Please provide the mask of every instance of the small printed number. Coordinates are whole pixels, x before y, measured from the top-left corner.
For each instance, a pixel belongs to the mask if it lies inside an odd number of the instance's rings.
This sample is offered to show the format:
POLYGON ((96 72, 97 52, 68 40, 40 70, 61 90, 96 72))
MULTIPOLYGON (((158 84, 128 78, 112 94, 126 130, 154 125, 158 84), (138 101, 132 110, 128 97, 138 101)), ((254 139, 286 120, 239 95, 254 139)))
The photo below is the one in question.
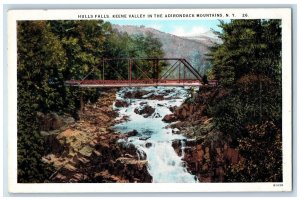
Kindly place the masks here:
POLYGON ((273 184, 274 187, 282 187, 284 185, 282 184, 273 184))
POLYGON ((248 17, 248 14, 247 13, 243 13, 242 16, 243 17, 248 17))

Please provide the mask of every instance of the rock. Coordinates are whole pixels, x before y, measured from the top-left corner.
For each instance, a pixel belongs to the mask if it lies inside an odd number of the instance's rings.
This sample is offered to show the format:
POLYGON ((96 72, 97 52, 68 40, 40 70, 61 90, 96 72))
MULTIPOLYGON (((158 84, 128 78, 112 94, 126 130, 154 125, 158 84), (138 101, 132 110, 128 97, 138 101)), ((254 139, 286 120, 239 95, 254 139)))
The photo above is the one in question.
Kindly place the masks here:
POLYGON ((63 181, 67 179, 67 177, 59 173, 55 176, 54 180, 56 181, 60 181, 59 182, 63 181))
POLYGON ((164 98, 165 100, 164 95, 162 95, 152 94, 151 96, 147 97, 147 99, 156 100, 164 100, 164 98))
POLYGON ((169 107, 169 109, 172 113, 176 110, 177 106, 173 106, 169 107))
POLYGON ((139 140, 144 140, 145 141, 149 139, 151 137, 140 137, 139 140))
POLYGON ((75 173, 77 174, 74 174, 72 179, 74 179, 74 182, 79 182, 77 181, 84 180, 86 177, 86 175, 79 173, 75 173))
POLYGON ((181 112, 182 108, 176 108, 174 111, 174 112, 176 116, 180 116, 181 114, 181 112))
POLYGON ((147 164, 147 160, 139 160, 131 158, 121 157, 117 159, 116 162, 118 162, 129 165, 134 165, 138 167, 138 169, 140 169, 141 170, 144 166, 145 168, 147 164))
POLYGON ((67 170, 72 172, 76 170, 76 168, 72 165, 68 163, 69 164, 66 164, 63 168, 67 170))
POLYGON ((181 107, 187 110, 189 110, 189 104, 186 104, 186 103, 181 106, 181 107))
POLYGON ((146 149, 147 148, 148 148, 152 146, 152 143, 148 142, 145 144, 146 149))
POLYGON ((129 105, 130 104, 125 101, 121 100, 116 100, 115 102, 115 106, 118 107, 128 107, 129 105))
POLYGON ((134 158, 134 156, 130 154, 126 153, 124 156, 128 158, 134 158))
POLYGON ((44 114, 40 112, 37 113, 37 117, 40 127, 40 129, 43 131, 49 131, 58 129, 66 124, 63 119, 65 119, 57 114, 58 113, 53 112, 46 114, 44 114))
POLYGON ((67 124, 73 124, 75 121, 76 120, 72 117, 67 117, 62 120, 67 124))
POLYGON ((136 99, 140 99, 144 97, 143 96, 150 93, 149 91, 129 91, 124 94, 124 98, 136 99))
POLYGON ((94 150, 93 153, 94 155, 98 157, 102 155, 99 151, 94 150))
POLYGON ((206 161, 210 161, 210 156, 209 149, 210 151, 209 147, 205 147, 205 151, 204 158, 206 161))
POLYGON ((177 117, 173 114, 168 114, 167 116, 166 114, 162 120, 163 121, 167 123, 173 122, 177 120, 177 117))
POLYGON ((98 120, 94 123, 106 123, 110 121, 111 119, 111 117, 107 115, 103 114, 100 115, 102 116, 97 116, 96 120, 98 120))
POLYGON ((83 147, 79 152, 81 154, 87 157, 91 156, 92 152, 93 152, 93 148, 87 145, 83 147))
POLYGON ((147 104, 147 102, 140 102, 141 107, 142 106, 147 104))
POLYGON ((124 122, 129 121, 130 117, 129 119, 129 116, 125 115, 120 118, 115 120, 115 124, 119 124, 124 122))
POLYGON ((238 151, 234 150, 236 149, 231 148, 227 148, 226 153, 225 151, 225 156, 227 159, 227 160, 231 161, 232 164, 234 164, 238 163, 240 157, 238 151))
POLYGON ((178 140, 173 140, 172 142, 172 146, 177 154, 177 155, 181 157, 182 155, 182 150, 181 152, 182 144, 181 140, 176 139, 178 140))
POLYGON ((177 128, 174 128, 172 131, 172 133, 177 134, 181 133, 179 132, 181 131, 177 128))
POLYGON ((146 105, 140 108, 135 108, 134 111, 136 114, 143 115, 143 117, 147 118, 148 117, 152 115, 154 113, 155 109, 148 105, 146 105))
POLYGON ((197 162, 202 162, 203 161, 204 153, 203 149, 202 148, 202 144, 201 146, 200 144, 196 146, 197 157, 196 161, 197 159, 197 162))
POLYGON ((124 180, 123 178, 113 175, 108 172, 108 170, 106 170, 101 172, 97 172, 94 174, 94 178, 97 182, 106 183, 128 183, 128 180, 124 180))
POLYGON ((78 161, 82 164, 84 165, 88 163, 90 160, 87 159, 83 157, 78 157, 78 161))
POLYGON ((180 129, 186 125, 186 122, 177 122, 172 124, 171 123, 170 128, 179 128, 180 129))
POLYGON ((99 130, 100 132, 105 133, 107 132, 107 129, 105 127, 101 127, 99 130))
POLYGON ((135 136, 139 133, 138 132, 137 130, 133 130, 129 132, 126 134, 130 137, 135 136))
POLYGON ((180 118, 186 118, 187 116, 187 110, 185 108, 181 111, 181 115, 180 118))
POLYGON ((189 116, 193 114, 194 112, 194 106, 193 105, 189 105, 188 111, 189 115, 189 116))

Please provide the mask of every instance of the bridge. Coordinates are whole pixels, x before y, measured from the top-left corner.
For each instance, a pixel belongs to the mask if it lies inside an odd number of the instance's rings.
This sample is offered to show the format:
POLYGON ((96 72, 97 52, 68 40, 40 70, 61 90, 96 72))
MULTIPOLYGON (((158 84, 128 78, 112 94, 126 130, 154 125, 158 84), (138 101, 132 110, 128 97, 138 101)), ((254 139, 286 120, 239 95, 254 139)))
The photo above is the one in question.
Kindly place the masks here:
POLYGON ((71 80, 65 81, 65 85, 69 86, 86 87, 135 87, 158 86, 202 86, 202 77, 186 59, 182 58, 104 58, 99 65, 94 68, 81 80, 71 80), (96 78, 91 75, 97 71, 101 76, 100 78, 96 78))

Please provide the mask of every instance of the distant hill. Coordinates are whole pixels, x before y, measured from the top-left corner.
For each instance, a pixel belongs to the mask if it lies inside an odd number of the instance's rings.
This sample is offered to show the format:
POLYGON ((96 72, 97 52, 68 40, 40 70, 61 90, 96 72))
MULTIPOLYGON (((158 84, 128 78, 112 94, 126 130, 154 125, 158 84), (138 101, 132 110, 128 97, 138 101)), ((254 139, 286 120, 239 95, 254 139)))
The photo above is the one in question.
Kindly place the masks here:
POLYGON ((185 58, 192 63, 192 64, 202 75, 210 66, 209 62, 206 60, 205 55, 209 51, 209 47, 213 45, 214 42, 217 42, 217 37, 211 33, 206 33, 201 35, 190 37, 181 37, 177 36, 154 29, 143 26, 121 25, 112 25, 113 29, 114 29, 120 32, 126 32, 130 35, 136 35, 141 34, 145 35, 149 33, 153 34, 154 37, 159 39, 163 45, 163 49, 165 53, 165 57, 178 58, 185 58))
POLYGON ((220 38, 218 38, 216 34, 215 34, 211 31, 207 31, 207 32, 192 36, 184 37, 186 39, 192 40, 201 41, 208 44, 209 45, 215 43, 219 44, 223 42, 222 41, 220 38))

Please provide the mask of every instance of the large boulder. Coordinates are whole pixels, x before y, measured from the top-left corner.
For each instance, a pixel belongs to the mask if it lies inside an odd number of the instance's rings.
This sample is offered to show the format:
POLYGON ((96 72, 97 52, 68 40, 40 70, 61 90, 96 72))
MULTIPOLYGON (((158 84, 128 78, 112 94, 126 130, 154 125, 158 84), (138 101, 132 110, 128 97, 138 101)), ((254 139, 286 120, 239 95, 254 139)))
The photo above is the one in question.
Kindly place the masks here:
POLYGON ((48 131, 60 129, 63 127, 74 123, 75 121, 73 117, 62 115, 64 116, 59 116, 57 113, 53 112, 45 114, 40 112, 37 113, 37 118, 39 122, 40 128, 43 131, 48 131))
POLYGON ((129 105, 130 104, 125 101, 121 100, 116 100, 115 102, 115 106, 118 107, 128 107, 129 105))
POLYGON ((147 93, 151 93, 147 91, 129 91, 124 94, 124 98, 126 99, 130 98, 128 99, 142 99, 144 95, 149 94, 147 93))
POLYGON ((138 132, 137 130, 133 130, 129 132, 128 131, 127 136, 132 137, 130 136, 135 136, 139 133, 138 132))
POLYGON ((137 114, 142 115, 146 118, 152 115, 155 111, 156 110, 152 107, 148 105, 145 105, 139 108, 135 108, 134 112, 137 114))
POLYGON ((167 114, 169 115, 165 115, 163 119, 161 120, 167 123, 169 123, 173 122, 177 120, 177 117, 173 114, 167 114))

